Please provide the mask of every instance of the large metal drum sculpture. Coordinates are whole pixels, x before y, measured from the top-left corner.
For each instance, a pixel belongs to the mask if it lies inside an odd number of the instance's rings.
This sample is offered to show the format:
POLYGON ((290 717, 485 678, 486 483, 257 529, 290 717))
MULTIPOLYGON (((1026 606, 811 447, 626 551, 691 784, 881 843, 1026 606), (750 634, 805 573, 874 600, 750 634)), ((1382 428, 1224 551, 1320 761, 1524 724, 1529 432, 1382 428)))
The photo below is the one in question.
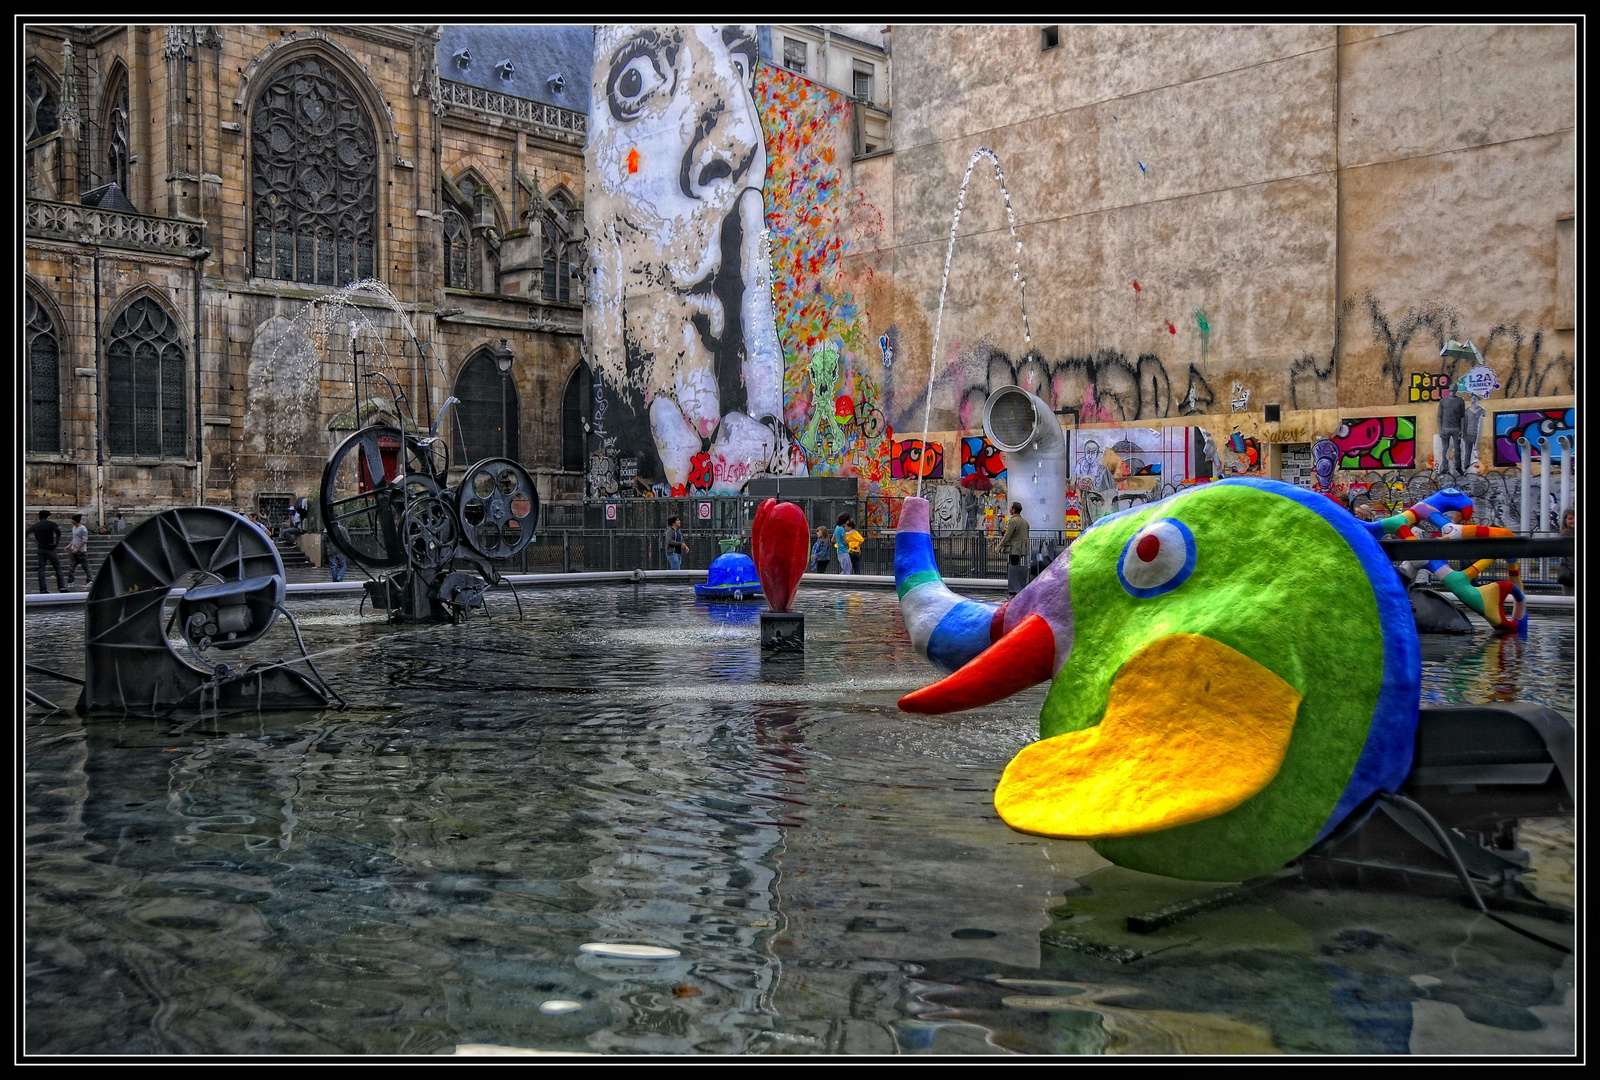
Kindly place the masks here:
POLYGON ((323 472, 320 503, 327 539, 352 560, 377 575, 366 584, 368 595, 397 621, 462 620, 484 607, 483 591, 501 579, 497 565, 519 555, 532 540, 540 505, 533 480, 514 460, 492 457, 473 464, 455 487, 447 486, 448 454, 443 438, 405 434, 395 427, 376 425, 358 430, 336 448, 323 472))
POLYGON ((282 663, 259 664, 239 672, 209 658, 210 650, 237 650, 261 638, 283 610, 284 570, 276 548, 254 524, 235 512, 209 507, 186 507, 164 511, 134 527, 111 553, 89 589, 85 612, 85 680, 77 711, 84 714, 109 711, 138 715, 160 715, 214 708, 325 708, 334 694, 306 658, 310 676, 282 663), (187 588, 163 628, 164 604, 174 588, 187 588), (175 625, 192 663, 178 653, 168 635, 175 625))

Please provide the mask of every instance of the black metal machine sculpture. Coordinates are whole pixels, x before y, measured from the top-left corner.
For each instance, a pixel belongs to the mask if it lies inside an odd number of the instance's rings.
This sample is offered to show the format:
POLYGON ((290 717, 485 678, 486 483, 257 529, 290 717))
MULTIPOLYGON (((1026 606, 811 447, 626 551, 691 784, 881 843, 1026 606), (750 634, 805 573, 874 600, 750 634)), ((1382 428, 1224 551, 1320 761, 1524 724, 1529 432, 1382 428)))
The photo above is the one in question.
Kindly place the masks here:
MULTIPOLYGON (((502 580, 498 565, 520 554, 532 540, 540 504, 532 478, 518 463, 506 458, 490 457, 473 464, 453 487, 448 485, 449 455, 446 441, 436 435, 438 420, 427 436, 408 434, 393 426, 371 425, 354 432, 335 449, 322 474, 320 507, 327 540, 374 576, 365 584, 369 599, 387 611, 392 621, 461 621, 484 607, 483 592, 502 580)), ((396 413, 403 415, 396 393, 396 413)))
POLYGON ((138 715, 170 715, 176 712, 241 708, 324 708, 340 696, 323 680, 299 642, 309 675, 282 662, 262 663, 239 671, 210 658, 211 651, 235 651, 261 638, 282 613, 292 626, 294 621, 282 604, 285 590, 283 564, 271 540, 245 517, 231 511, 206 507, 186 507, 164 511, 134 527, 111 553, 90 587, 85 610, 85 685, 76 709, 81 714, 110 711, 138 715), (172 590, 187 587, 163 626, 163 615, 172 590), (188 661, 175 650, 176 643, 189 655, 188 661))

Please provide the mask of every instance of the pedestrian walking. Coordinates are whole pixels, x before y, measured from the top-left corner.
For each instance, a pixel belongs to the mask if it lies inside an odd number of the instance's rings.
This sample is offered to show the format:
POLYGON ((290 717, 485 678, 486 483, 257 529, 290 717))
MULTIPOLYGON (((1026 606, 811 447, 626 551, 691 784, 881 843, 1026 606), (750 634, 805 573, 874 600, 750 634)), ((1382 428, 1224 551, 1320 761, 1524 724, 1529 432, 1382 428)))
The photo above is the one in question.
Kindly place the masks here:
POLYGON ((815 532, 815 539, 811 550, 812 572, 820 574, 826 572, 831 558, 830 554, 831 546, 825 526, 817 526, 815 532))
POLYGON ((1014 502, 1004 532, 996 549, 1008 557, 1008 586, 1014 594, 1027 582, 1029 568, 1025 559, 1031 552, 1029 538, 1030 526, 1022 514, 1022 505, 1014 502))
POLYGON ((121 535, 126 533, 128 524, 124 517, 123 512, 118 509, 111 527, 111 533, 115 535, 121 535))
POLYGON ((840 513, 837 518, 833 534, 834 549, 840 565, 839 574, 848 575, 853 573, 853 561, 851 557, 847 535, 847 524, 850 519, 848 514, 840 513))
POLYGON ((38 520, 26 530, 27 535, 33 538, 38 559, 38 584, 40 593, 48 593, 45 575, 46 562, 53 566, 59 592, 66 592, 66 585, 56 549, 60 541, 61 531, 59 525, 50 520, 51 514, 47 509, 38 512, 38 520))
POLYGON ((329 555, 328 566, 331 581, 338 582, 343 580, 348 567, 348 561, 344 553, 336 549, 329 555))
POLYGON ((674 515, 668 519, 665 538, 665 546, 667 554, 668 565, 671 570, 682 570, 682 556, 689 552, 689 547, 685 541, 681 528, 681 517, 674 515))
POLYGON ((85 574, 86 585, 90 582, 92 575, 87 557, 88 528, 83 523, 83 514, 77 513, 72 515, 73 524, 71 528, 69 542, 66 550, 70 558, 68 573, 68 584, 75 584, 77 566, 82 565, 85 574))

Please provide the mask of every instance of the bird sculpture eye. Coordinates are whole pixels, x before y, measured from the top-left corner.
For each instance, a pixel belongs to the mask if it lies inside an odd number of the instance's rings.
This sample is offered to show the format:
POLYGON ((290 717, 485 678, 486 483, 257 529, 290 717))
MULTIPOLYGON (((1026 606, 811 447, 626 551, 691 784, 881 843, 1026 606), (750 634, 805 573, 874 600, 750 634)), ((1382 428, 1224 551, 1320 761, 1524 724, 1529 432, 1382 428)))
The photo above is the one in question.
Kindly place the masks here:
POLYGON ((1179 587, 1192 573, 1196 560, 1196 547, 1193 535, 1182 522, 1168 518, 1150 522, 1132 536, 1125 546, 1118 561, 1117 574, 1124 589, 1134 597, 1147 598, 1162 595, 1179 587))

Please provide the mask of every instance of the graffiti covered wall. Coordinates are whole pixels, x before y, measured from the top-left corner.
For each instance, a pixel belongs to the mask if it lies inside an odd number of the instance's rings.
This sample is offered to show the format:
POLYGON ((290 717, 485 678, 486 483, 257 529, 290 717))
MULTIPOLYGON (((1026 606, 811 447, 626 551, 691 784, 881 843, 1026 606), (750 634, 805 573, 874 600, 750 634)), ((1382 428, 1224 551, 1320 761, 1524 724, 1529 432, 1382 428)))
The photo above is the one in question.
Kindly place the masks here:
POLYGON ((586 155, 585 218, 592 248, 592 279, 584 326, 595 375, 594 426, 602 457, 637 460, 638 477, 678 494, 692 490, 737 491, 749 477, 767 472, 804 473, 805 464, 783 422, 782 369, 764 246, 763 184, 767 168, 766 144, 753 92, 759 49, 754 26, 598 26, 592 88, 594 105, 586 155))
POLYGON ((891 478, 895 446, 882 405, 881 382, 890 345, 872 340, 857 301, 845 285, 842 260, 855 235, 874 228, 876 212, 850 190, 851 104, 845 96, 759 60, 754 26, 604 26, 597 32, 585 212, 594 255, 586 328, 595 370, 594 426, 600 447, 590 475, 611 477, 618 461, 634 461, 644 484, 672 494, 736 492, 755 475, 857 475, 871 486, 891 478))

